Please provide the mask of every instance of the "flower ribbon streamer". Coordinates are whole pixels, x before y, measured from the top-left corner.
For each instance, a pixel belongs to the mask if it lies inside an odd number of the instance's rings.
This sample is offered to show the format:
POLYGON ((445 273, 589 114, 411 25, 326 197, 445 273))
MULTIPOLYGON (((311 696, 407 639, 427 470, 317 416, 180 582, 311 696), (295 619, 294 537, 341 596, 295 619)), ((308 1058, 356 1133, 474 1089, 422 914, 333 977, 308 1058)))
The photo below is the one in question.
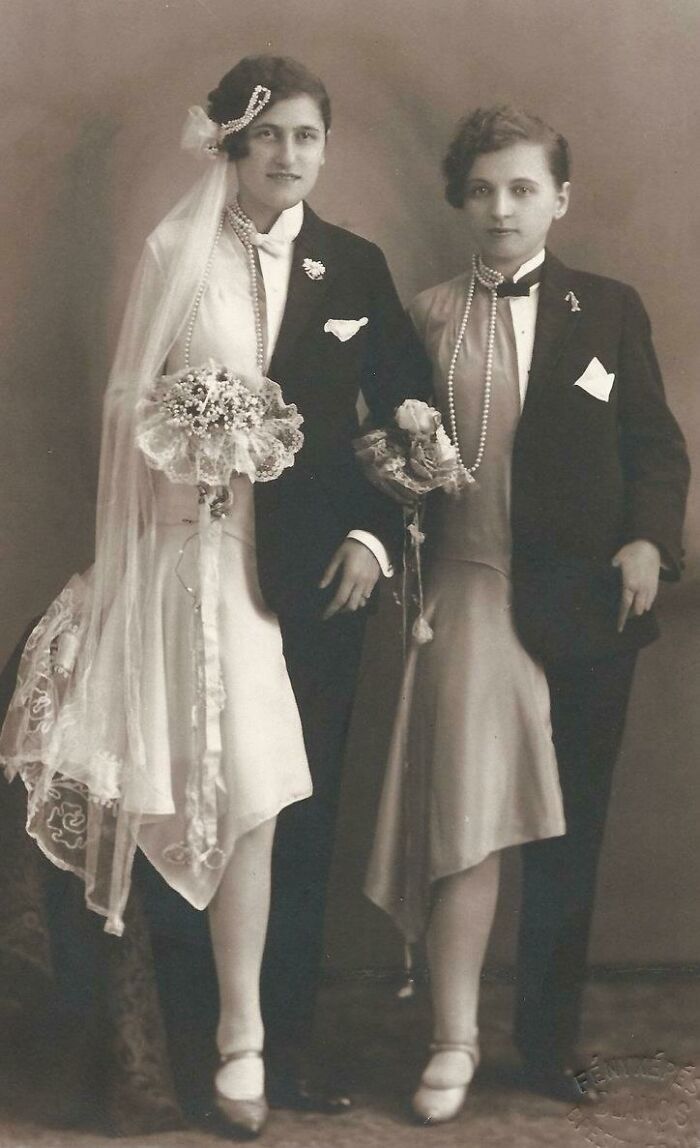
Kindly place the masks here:
POLYGON ((170 846, 163 853, 172 863, 191 866, 196 873, 203 866, 214 869, 222 867, 225 857, 218 840, 218 793, 227 794, 222 771, 222 746, 220 717, 225 701, 221 672, 218 615, 221 546, 223 530, 218 491, 201 486, 199 500, 198 532, 187 539, 181 550, 181 560, 190 541, 198 542, 198 591, 185 583, 177 568, 176 573, 184 588, 194 599, 195 622, 194 637, 195 700, 192 713, 193 751, 185 791, 186 840, 170 846))

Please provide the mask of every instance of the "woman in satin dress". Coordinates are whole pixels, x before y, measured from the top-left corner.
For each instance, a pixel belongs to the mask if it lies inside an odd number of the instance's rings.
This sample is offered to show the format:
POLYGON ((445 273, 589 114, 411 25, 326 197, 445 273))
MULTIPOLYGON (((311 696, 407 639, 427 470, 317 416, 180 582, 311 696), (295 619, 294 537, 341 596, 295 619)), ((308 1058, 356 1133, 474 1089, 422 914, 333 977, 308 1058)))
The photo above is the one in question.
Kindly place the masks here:
MULTIPOLYGON (((427 576, 424 614, 435 636, 431 642, 411 645, 407 659, 365 889, 368 896, 391 916, 409 943, 426 937, 434 1018, 432 1054, 412 1103, 416 1116, 427 1124, 449 1120, 458 1114, 479 1059, 477 1012, 480 974, 495 910, 502 849, 562 834, 565 828, 544 671, 521 646, 511 615, 510 473, 512 448, 528 378, 518 305, 528 297, 545 255, 541 227, 520 222, 523 242, 514 259, 498 261, 481 238, 480 220, 487 214, 488 182, 476 180, 476 164, 502 152, 523 128, 517 124, 509 139, 498 139, 485 114, 477 112, 461 124, 445 164, 449 201, 464 208, 478 250, 470 270, 419 294, 409 311, 433 365, 436 402, 472 481, 458 497, 436 492, 426 511, 427 576), (456 180, 459 186, 455 202, 449 191, 456 180)), ((526 145, 546 154, 547 136, 526 145)), ((544 235, 552 219, 549 202, 543 205, 544 235)))

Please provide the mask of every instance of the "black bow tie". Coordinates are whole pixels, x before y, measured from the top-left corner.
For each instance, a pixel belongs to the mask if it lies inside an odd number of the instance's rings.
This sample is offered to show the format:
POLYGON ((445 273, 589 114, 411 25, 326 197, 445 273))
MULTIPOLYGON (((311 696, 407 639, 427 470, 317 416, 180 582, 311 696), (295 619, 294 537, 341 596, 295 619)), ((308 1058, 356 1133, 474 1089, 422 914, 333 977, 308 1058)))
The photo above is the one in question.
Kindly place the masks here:
POLYGON ((540 280, 542 271, 542 265, 540 265, 522 277, 517 282, 507 279, 498 286, 496 291, 498 298, 506 297, 529 296, 531 287, 540 280))

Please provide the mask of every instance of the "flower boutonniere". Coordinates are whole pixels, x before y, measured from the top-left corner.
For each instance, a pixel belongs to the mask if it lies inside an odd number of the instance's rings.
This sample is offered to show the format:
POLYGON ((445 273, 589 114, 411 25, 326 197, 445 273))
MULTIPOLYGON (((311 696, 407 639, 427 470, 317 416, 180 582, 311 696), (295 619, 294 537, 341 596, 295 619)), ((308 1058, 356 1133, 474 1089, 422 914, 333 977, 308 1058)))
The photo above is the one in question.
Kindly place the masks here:
POLYGON ((569 291, 565 296, 565 301, 569 303, 571 312, 573 313, 581 311, 581 307, 579 301, 573 291, 569 291))
POLYGON ((318 281, 323 279, 326 272, 326 268, 322 262, 309 258, 305 258, 302 263, 302 267, 306 274, 311 280, 318 281))

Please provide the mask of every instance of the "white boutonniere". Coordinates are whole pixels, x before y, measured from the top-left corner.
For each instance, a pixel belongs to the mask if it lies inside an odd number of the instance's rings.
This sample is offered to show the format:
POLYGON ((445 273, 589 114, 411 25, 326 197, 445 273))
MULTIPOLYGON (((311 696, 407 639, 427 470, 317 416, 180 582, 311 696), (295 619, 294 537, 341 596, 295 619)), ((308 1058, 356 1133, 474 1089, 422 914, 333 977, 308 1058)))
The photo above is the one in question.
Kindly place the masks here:
POLYGON ((323 279, 326 272, 326 268, 322 262, 309 258, 305 258, 302 263, 302 267, 306 274, 311 280, 318 281, 323 279))
POLYGON ((581 308, 579 301, 573 291, 569 291, 565 296, 565 300, 570 304, 571 313, 580 312, 581 308))

